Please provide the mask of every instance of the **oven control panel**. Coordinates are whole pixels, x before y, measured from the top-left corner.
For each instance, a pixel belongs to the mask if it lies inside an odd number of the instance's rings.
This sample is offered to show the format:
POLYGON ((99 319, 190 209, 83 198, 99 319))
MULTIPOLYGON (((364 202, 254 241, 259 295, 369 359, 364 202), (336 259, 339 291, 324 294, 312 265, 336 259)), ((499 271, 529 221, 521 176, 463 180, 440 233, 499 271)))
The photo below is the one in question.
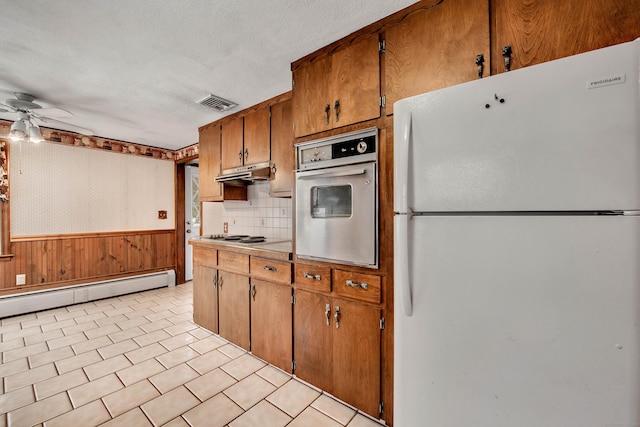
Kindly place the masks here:
POLYGON ((364 131, 360 131, 323 139, 297 144, 297 160, 298 170, 303 170, 314 169, 333 166, 377 160, 377 142, 378 128, 372 128, 364 131))

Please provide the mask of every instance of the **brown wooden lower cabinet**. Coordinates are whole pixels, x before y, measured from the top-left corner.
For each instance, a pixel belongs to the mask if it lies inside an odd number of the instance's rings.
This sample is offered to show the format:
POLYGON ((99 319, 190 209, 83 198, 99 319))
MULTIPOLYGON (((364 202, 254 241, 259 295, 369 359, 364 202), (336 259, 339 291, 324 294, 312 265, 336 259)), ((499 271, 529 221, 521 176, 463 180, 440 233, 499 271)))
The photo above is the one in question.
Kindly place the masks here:
POLYGON ((193 273, 193 312, 194 322, 214 333, 218 333, 218 293, 217 289, 218 277, 218 272, 215 268, 207 267, 202 265, 194 264, 193 273))
POLYGON ((229 272, 219 271, 218 290, 218 309, 219 317, 218 324, 220 336, 237 345, 247 350, 250 350, 249 292, 249 277, 229 272))
POLYGON ((292 373, 292 291, 291 286, 279 284, 258 280, 251 278, 251 350, 254 355, 287 372, 292 373))
POLYGON ((375 417, 379 417, 381 360, 380 345, 380 329, 381 309, 368 305, 296 289, 294 309, 294 346, 295 374, 302 379, 330 393, 340 399, 375 417))

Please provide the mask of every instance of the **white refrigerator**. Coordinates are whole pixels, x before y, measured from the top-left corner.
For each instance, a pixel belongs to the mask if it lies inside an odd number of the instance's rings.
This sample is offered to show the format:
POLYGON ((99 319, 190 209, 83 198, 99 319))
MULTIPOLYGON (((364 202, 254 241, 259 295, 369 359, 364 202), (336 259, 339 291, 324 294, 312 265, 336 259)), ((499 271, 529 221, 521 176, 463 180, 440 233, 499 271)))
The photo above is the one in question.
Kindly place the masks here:
POLYGON ((394 302, 394 427, 451 427, 640 427, 640 40, 630 42, 502 74, 398 101, 394 107, 394 302))

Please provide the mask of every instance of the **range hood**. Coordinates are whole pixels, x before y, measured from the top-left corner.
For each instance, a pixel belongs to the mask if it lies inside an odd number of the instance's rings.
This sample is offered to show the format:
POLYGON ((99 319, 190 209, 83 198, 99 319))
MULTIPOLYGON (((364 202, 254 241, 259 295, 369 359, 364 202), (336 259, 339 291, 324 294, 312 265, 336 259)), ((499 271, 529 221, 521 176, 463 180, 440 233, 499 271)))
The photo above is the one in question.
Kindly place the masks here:
POLYGON ((220 183, 241 183, 246 184, 257 181, 266 181, 270 180, 271 162, 263 162, 250 165, 239 166, 239 167, 223 170, 221 175, 214 178, 214 181, 220 183))

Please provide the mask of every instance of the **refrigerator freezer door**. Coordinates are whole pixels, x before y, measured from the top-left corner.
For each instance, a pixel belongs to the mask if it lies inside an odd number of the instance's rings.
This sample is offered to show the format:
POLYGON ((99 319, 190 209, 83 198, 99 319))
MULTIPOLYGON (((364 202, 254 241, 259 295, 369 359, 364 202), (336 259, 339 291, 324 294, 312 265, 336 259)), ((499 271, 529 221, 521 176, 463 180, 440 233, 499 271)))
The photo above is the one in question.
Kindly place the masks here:
POLYGON ((394 131, 396 159, 405 159, 407 163, 396 162, 396 212, 403 212, 403 199, 415 211, 447 212, 500 211, 640 210, 640 171, 639 40, 542 64, 436 91, 399 101, 395 105, 394 131), (397 179, 406 175, 406 181, 397 179))
MULTIPOLYGON (((573 217, 479 216, 422 216, 408 220, 409 276, 414 313, 409 318, 396 309, 395 325, 394 425, 405 427, 440 426, 454 427, 485 426, 501 427, 640 426, 640 217, 584 216, 573 217)), ((401 300, 401 286, 395 283, 396 301, 401 300)))

